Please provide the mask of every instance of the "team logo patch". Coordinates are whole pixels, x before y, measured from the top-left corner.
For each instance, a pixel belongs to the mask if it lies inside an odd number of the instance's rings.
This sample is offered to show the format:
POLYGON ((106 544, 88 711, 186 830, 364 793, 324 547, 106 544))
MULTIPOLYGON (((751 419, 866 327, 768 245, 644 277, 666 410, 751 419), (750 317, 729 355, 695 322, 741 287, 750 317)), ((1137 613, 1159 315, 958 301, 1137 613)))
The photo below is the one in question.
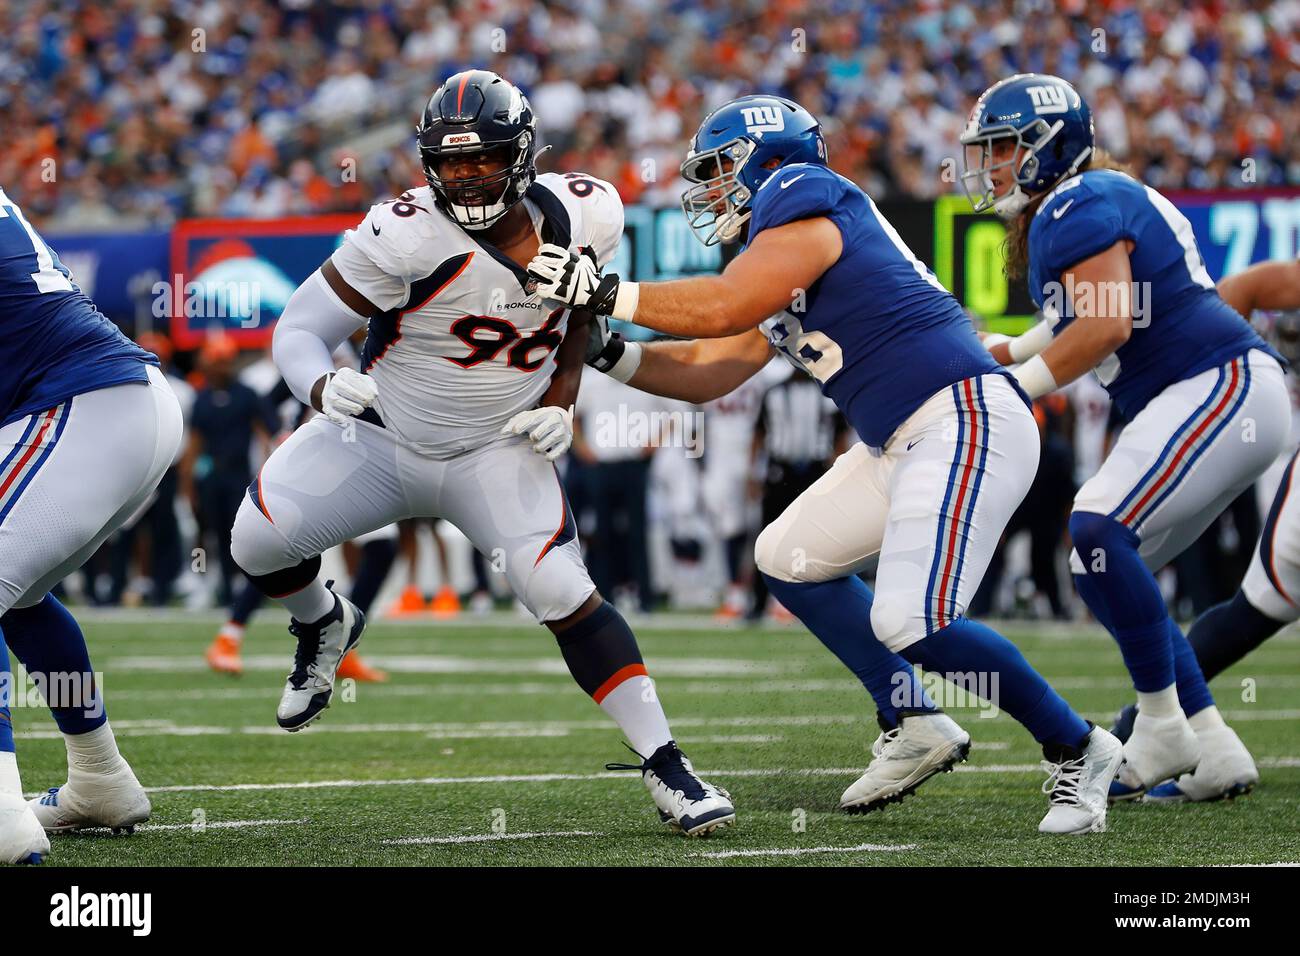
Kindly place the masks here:
POLYGON ((760 139, 766 132, 778 132, 784 130, 784 118, 779 108, 774 106, 756 106, 742 108, 741 113, 747 131, 760 139))

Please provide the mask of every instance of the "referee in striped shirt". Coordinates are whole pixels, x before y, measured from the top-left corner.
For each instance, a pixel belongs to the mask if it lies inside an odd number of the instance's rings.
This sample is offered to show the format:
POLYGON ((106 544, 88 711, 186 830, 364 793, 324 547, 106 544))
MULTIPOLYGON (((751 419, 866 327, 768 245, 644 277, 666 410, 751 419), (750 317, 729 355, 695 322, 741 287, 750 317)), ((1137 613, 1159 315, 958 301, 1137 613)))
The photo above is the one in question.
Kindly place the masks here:
MULTIPOLYGON (((787 377, 772 385, 763 396, 754 436, 754 460, 757 472, 762 475, 762 525, 766 526, 777 519, 801 493, 824 475, 838 454, 847 447, 852 434, 846 421, 833 402, 823 394, 817 381, 789 367, 787 377)), ((766 611, 769 595, 763 576, 755 572, 753 576, 753 602, 748 618, 752 621, 760 620, 766 611)))

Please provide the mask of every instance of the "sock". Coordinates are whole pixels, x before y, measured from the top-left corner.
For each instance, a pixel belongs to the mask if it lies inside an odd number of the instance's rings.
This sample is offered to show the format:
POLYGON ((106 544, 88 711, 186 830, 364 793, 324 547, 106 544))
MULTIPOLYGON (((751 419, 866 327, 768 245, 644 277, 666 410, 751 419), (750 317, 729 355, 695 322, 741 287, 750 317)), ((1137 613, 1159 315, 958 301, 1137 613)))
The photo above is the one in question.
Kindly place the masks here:
POLYGON ((1183 712, 1189 716, 1214 705, 1214 700, 1193 648, 1176 623, 1171 618, 1168 622, 1168 629, 1171 652, 1174 659, 1176 678, 1177 698, 1183 712))
POLYGON ((13 677, 4 632, 0 629, 0 793, 8 793, 21 797, 22 793, 15 753, 15 746, 9 702, 14 691, 13 677))
POLYGON ((40 687, 57 725, 64 734, 82 734, 101 726, 107 720, 101 695, 95 679, 82 631, 70 612, 50 593, 32 607, 10 609, 0 620, 8 645, 23 664, 33 682, 40 687))
POLYGON ((326 588, 318 575, 302 589, 279 597, 280 602, 288 609, 293 618, 304 623, 316 622, 334 610, 335 595, 326 588))
POLYGON ((1026 660, 1017 647, 1001 635, 981 623, 962 617, 902 651, 903 656, 931 671, 943 674, 989 675, 990 685, 996 688, 996 704, 1024 726, 1040 744, 1079 746, 1091 731, 1090 727, 1026 660))
POLYGON ((239 626, 241 637, 243 628, 264 602, 265 597, 259 589, 250 581, 245 581, 232 605, 230 615, 230 622, 239 626))
POLYGON ((110 725, 106 722, 93 730, 79 735, 65 735, 65 745, 68 757, 69 769, 92 773, 110 772, 116 769, 122 760, 110 725))
POLYGON ((1139 539, 1135 533, 1112 518, 1090 512, 1077 512, 1071 515, 1069 526, 1075 548, 1088 572, 1075 578, 1081 595, 1092 612, 1115 637, 1138 692, 1159 692, 1175 683, 1175 666, 1168 633, 1169 616, 1157 582, 1138 554, 1139 539))
POLYGON ((1194 732, 1199 733, 1227 726, 1217 708, 1212 704, 1188 716, 1188 720, 1194 732))
POLYGON ((870 694, 879 712, 891 727, 897 724, 899 710, 935 711, 939 709, 929 697, 911 665, 901 656, 885 647, 872 632, 870 617, 874 595, 856 575, 820 583, 794 583, 763 574, 771 594, 802 621, 816 637, 856 675, 870 694))
POLYGON ((232 620, 223 625, 219 632, 218 636, 226 638, 238 644, 242 643, 245 632, 244 625, 232 620))
POLYGON ((1137 691, 1139 713, 1151 717, 1167 717, 1180 713, 1180 704, 1176 684, 1158 691, 1137 691))
POLYGON ((1253 606, 1239 589, 1232 599, 1210 608, 1195 621, 1187 635, 1187 639, 1194 651, 1204 677, 1208 681, 1224 671, 1285 626, 1286 622, 1278 621, 1264 614, 1253 606))
POLYGON ((390 539, 380 539, 367 542, 362 548, 362 553, 349 600, 366 615, 384 583, 397 557, 397 542, 390 539))
POLYGON ((725 555, 729 582, 735 585, 739 583, 741 577, 742 563, 742 557, 747 539, 747 534, 743 532, 725 539, 725 555))
POLYGON ((621 728, 632 748, 644 759, 672 739, 668 722, 644 664, 633 633, 614 606, 606 602, 586 617, 555 635, 564 659, 576 682, 621 728))

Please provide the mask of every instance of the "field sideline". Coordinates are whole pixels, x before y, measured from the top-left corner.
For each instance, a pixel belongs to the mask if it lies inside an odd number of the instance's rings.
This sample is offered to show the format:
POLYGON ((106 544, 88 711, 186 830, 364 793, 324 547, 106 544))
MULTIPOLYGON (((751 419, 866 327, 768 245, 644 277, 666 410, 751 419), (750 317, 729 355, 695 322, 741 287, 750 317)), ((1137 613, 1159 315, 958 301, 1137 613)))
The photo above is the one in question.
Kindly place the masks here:
MULTIPOLYGON (((1057 865, 1078 866, 1300 863, 1300 631, 1283 633, 1213 684, 1220 706, 1260 762, 1263 781, 1254 794, 1232 803, 1201 806, 1123 806, 1112 809, 1108 834, 1085 838, 1048 838, 1035 832, 1046 805, 1036 744, 1006 715, 985 719, 974 709, 952 711, 975 738, 971 760, 956 773, 935 779, 902 804, 859 818, 836 812, 839 793, 865 766, 876 730, 866 694, 827 651, 801 628, 721 629, 703 619, 665 615, 634 625, 679 741, 703 774, 731 791, 740 814, 739 826, 707 840, 685 840, 662 829, 637 775, 605 771, 604 763, 630 759, 615 728, 571 682, 550 634, 513 616, 372 624, 361 646, 367 658, 393 672, 388 685, 358 685, 354 700, 339 700, 309 731, 289 736, 274 725, 274 708, 293 650, 280 613, 257 619, 246 641, 247 673, 237 680, 207 672, 201 655, 218 622, 210 614, 83 614, 96 669, 104 672, 108 709, 122 747, 154 801, 154 819, 131 837, 87 834, 55 838, 49 865, 859 865, 1057 865)), ((1131 693, 1115 645, 1097 627, 1020 626, 1008 632, 1061 691, 1090 718, 1106 723, 1131 693)), ((20 706, 13 711, 24 786, 31 793, 63 782, 63 744, 45 709, 20 706)))

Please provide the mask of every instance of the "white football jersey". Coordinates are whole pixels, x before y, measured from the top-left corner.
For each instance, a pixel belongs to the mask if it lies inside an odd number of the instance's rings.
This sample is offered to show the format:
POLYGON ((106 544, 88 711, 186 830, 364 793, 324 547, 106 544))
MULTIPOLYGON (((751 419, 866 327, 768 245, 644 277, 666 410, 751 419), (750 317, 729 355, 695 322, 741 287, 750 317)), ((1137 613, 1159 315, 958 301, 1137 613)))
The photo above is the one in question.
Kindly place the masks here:
MULTIPOLYGON (((534 407, 550 382, 555 366, 555 353, 567 329, 568 311, 541 299, 526 272, 494 247, 480 242, 437 208, 429 186, 409 191, 397 199, 375 205, 357 228, 349 231, 331 259, 346 282, 384 312, 370 320, 360 368, 374 378, 379 390, 375 407, 386 427, 415 449, 436 458, 448 458, 488 443, 514 414, 534 407)), ((622 202, 613 185, 585 174, 547 174, 538 177, 522 200, 542 239, 572 249, 591 246, 601 267, 611 262, 623 234, 622 202)))

